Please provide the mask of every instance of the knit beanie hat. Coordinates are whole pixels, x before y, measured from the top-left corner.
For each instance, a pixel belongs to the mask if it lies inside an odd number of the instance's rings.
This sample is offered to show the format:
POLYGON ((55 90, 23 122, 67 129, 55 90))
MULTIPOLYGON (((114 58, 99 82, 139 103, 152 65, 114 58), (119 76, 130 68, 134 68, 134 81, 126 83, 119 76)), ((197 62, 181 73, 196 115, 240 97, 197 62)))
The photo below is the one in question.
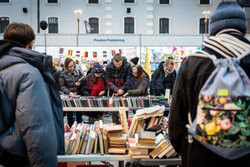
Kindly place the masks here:
POLYGON ((101 65, 99 64, 95 64, 94 67, 94 73, 103 73, 104 71, 101 65))
POLYGON ((137 57, 135 57, 130 60, 130 61, 134 63, 136 66, 138 64, 139 58, 137 57))
POLYGON ((244 10, 235 2, 221 2, 217 8, 215 10, 210 18, 210 22, 209 29, 210 36, 214 36, 215 35, 220 31, 224 29, 230 28, 235 29, 240 31, 244 34, 246 33, 247 27, 246 14, 244 10))

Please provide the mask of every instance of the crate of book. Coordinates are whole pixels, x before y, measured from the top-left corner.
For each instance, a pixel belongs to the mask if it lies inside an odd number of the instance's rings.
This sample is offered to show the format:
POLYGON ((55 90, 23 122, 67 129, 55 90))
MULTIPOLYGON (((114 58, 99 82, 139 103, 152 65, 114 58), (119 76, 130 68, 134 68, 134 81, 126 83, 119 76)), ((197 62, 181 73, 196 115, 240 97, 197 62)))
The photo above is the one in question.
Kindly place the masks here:
POLYGON ((137 110, 136 114, 134 116, 129 130, 129 134, 130 138, 128 140, 129 155, 133 158, 148 159, 150 158, 157 159, 175 157, 177 154, 169 141, 168 136, 168 128, 167 124, 168 118, 163 116, 164 110, 164 106, 149 107, 151 108, 137 110))

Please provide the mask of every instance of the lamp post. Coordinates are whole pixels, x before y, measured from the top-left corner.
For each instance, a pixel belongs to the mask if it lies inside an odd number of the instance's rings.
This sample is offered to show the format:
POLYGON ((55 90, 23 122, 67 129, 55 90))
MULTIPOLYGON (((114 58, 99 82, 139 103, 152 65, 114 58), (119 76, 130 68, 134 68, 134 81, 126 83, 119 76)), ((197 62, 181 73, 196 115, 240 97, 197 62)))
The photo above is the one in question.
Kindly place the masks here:
POLYGON ((79 35, 79 27, 80 19, 80 15, 82 12, 82 11, 78 9, 73 12, 76 14, 77 14, 77 18, 78 26, 78 31, 77 31, 79 35))
POLYGON ((80 16, 80 15, 82 12, 82 11, 78 9, 73 12, 76 14, 77 14, 77 21, 78 25, 77 36, 77 45, 78 47, 78 42, 79 30, 80 16))
POLYGON ((210 13, 210 11, 203 11, 203 15, 205 15, 205 33, 208 33, 207 30, 208 32, 207 28, 208 30, 207 25, 208 16, 210 13))

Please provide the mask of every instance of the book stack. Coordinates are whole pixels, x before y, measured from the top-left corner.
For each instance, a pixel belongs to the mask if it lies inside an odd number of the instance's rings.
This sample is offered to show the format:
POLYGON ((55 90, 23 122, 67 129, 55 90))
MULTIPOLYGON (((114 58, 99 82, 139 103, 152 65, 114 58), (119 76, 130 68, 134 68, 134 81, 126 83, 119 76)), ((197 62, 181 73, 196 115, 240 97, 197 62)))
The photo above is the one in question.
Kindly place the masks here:
POLYGON ((96 121, 95 124, 91 124, 89 125, 85 123, 82 123, 78 124, 75 122, 72 126, 70 131, 65 133, 65 151, 66 155, 83 154, 90 154, 94 153, 95 154, 100 153, 102 156, 104 153, 104 142, 102 132, 101 130, 103 125, 101 119, 100 121, 96 121))
POLYGON ((113 124, 106 124, 103 129, 103 133, 105 137, 104 142, 105 147, 105 151, 106 153, 115 154, 125 154, 126 152, 126 147, 127 135, 122 133, 124 129, 123 129, 122 125, 116 125, 112 123, 113 124))
POLYGON ((155 144, 156 137, 154 132, 145 131, 141 131, 137 134, 135 134, 135 145, 131 144, 131 141, 133 144, 133 139, 130 139, 129 146, 129 153, 133 159, 139 158, 143 158, 146 159, 150 158, 149 154, 148 156, 149 150, 155 149, 156 145, 155 144))
POLYGON ((129 108, 151 107, 152 105, 152 98, 144 97, 129 97, 125 98, 121 97, 90 97, 84 96, 74 97, 64 96, 61 96, 63 107, 131 107, 129 108))

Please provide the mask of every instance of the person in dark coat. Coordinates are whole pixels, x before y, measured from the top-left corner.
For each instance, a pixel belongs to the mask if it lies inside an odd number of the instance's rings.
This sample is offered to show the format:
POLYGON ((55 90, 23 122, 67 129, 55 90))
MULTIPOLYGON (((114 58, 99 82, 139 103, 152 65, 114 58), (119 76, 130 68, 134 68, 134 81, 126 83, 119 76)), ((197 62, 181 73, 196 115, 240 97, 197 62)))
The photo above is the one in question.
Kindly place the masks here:
POLYGON ((57 83, 59 87, 59 78, 62 71, 62 69, 60 65, 60 59, 58 58, 54 58, 53 61, 53 67, 51 71, 51 73, 56 82, 57 82, 57 83))
MULTIPOLYGON (((184 167, 220 167, 249 166, 250 155, 246 155, 238 159, 230 160, 225 159, 209 150, 194 139, 192 143, 188 143, 188 134, 186 126, 188 123, 188 114, 190 111, 192 122, 196 116, 199 93, 202 87, 215 68, 214 64, 210 59, 201 57, 190 56, 190 57, 185 58, 181 65, 179 73, 173 89, 173 96, 169 120, 169 134, 171 143, 176 151, 176 152, 180 154, 182 158, 182 163, 184 167)), ((215 55, 217 58, 234 57, 239 57, 236 55, 241 55, 250 49, 250 42, 243 36, 246 32, 247 23, 246 20, 246 14, 236 2, 222 2, 216 9, 210 19, 210 38, 203 42, 203 50, 211 55, 215 55), (213 42, 218 39, 225 39, 219 42, 213 42), (227 47, 229 43, 234 45, 231 47, 227 47)), ((240 61, 240 65, 249 77, 250 75, 250 54, 240 61)))
POLYGON ((160 96, 164 96, 165 94, 166 89, 170 89, 170 94, 172 94, 173 87, 176 77, 176 72, 173 67, 174 65, 173 58, 171 57, 164 62, 161 62, 158 67, 156 71, 152 74, 151 78, 150 89, 150 93, 151 95, 160 96))
POLYGON ((31 51, 34 42, 35 36, 34 32, 31 27, 25 24, 17 23, 11 23, 6 28, 4 34, 4 40, 0 40, 0 80, 1 84, 0 89, 1 94, 0 103, 0 134, 0 164, 7 166, 57 166, 57 154, 64 154, 64 133, 63 114, 61 101, 59 93, 59 88, 52 76, 49 70, 48 62, 49 57, 35 51, 31 51))
MULTIPOLYGON (((73 60, 70 58, 66 58, 64 62, 64 65, 65 69, 60 75, 59 80, 59 84, 60 88, 63 93, 68 94, 73 97, 76 95, 80 95, 80 86, 81 88, 83 74, 79 71, 75 69, 75 65, 73 60)), ((69 126, 72 126, 73 124, 73 114, 72 112, 68 112, 68 122, 69 126)), ((80 112, 76 112, 76 121, 79 123, 83 122, 82 121, 82 113, 80 112)))
MULTIPOLYGON (((109 91, 109 95, 112 96, 114 95, 119 96, 123 95, 125 90, 126 81, 127 77, 128 77, 131 75, 132 71, 131 65, 128 63, 126 58, 121 56, 119 53, 117 55, 116 53, 110 63, 106 66, 106 75, 107 83, 109 91)), ((118 114, 117 112, 113 112, 113 121, 114 123, 118 123, 120 122, 119 119, 118 114)))
POLYGON ((146 96, 147 94, 147 89, 149 81, 149 77, 146 72, 145 74, 143 69, 140 65, 136 65, 136 66, 132 68, 132 72, 131 76, 127 79, 127 82, 126 89, 128 89, 124 95, 124 97, 129 96, 146 96))

